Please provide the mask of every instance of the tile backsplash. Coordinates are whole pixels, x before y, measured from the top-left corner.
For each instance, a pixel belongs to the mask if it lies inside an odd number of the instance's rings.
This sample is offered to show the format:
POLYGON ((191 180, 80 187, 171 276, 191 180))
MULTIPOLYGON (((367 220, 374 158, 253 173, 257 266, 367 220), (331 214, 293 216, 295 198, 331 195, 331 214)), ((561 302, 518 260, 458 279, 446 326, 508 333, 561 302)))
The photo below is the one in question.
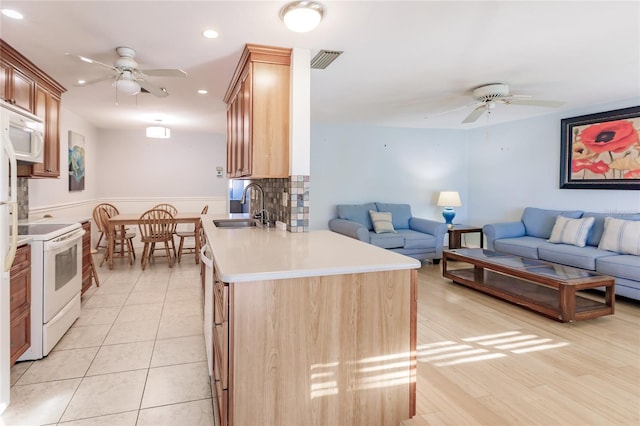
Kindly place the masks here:
MULTIPOLYGON (((278 178, 252 179, 251 182, 259 184, 263 189, 265 196, 265 208, 269 213, 271 222, 279 221, 284 222, 287 226, 287 230, 291 232, 309 232, 309 193, 310 185, 309 176, 303 175, 297 175, 286 178, 278 178)), ((257 192, 251 191, 250 203, 259 202, 257 192)), ((250 211, 256 210, 254 206, 250 205, 250 211)))
POLYGON ((19 177, 17 180, 17 190, 18 212, 18 220, 28 219, 29 211, 29 205, 28 182, 28 178, 19 177))

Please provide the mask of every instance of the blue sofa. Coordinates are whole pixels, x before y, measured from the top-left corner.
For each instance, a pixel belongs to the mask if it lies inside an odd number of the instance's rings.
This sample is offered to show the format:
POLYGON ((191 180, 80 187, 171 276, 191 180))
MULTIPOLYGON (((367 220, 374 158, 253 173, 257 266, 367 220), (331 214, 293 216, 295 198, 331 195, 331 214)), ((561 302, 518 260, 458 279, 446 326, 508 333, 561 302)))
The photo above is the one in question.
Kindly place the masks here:
POLYGON ((615 278, 616 294, 640 301, 640 256, 619 253, 597 248, 604 231, 605 217, 636 221, 640 220, 640 213, 614 214, 587 212, 576 210, 567 211, 551 210, 528 207, 524 210, 520 221, 491 224, 483 226, 487 249, 519 256, 542 260, 598 272, 615 278), (594 222, 587 236, 586 244, 583 248, 575 245, 548 242, 558 215, 576 219, 581 218, 594 217, 594 222))
POLYGON ((329 220, 329 227, 332 231, 420 260, 432 259, 437 264, 442 257, 444 236, 448 231, 445 223, 431 220, 412 217, 410 205, 406 204, 393 204, 377 202, 357 205, 347 204, 337 205, 337 218, 329 220), (392 224, 396 232, 382 233, 376 233, 370 218, 370 210, 381 212, 390 212, 392 216, 392 224))

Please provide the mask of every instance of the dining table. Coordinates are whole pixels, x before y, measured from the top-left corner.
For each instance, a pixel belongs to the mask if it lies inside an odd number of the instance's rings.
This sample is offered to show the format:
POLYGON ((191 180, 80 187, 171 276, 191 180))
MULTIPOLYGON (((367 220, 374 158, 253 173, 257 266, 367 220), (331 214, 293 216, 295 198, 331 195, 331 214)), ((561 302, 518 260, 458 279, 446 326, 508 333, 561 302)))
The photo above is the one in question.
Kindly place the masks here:
MULTIPOLYGON (((115 239, 116 229, 121 226, 132 225, 138 226, 140 223, 141 214, 128 214, 117 214, 109 219, 107 225, 107 247, 105 255, 108 261, 109 269, 113 269, 113 255, 115 244, 115 239)), ((200 242, 200 238, 197 237, 200 233, 202 213, 198 212, 186 212, 184 213, 177 213, 174 217, 177 224, 193 224, 195 231, 195 260, 196 264, 199 263, 200 242)))

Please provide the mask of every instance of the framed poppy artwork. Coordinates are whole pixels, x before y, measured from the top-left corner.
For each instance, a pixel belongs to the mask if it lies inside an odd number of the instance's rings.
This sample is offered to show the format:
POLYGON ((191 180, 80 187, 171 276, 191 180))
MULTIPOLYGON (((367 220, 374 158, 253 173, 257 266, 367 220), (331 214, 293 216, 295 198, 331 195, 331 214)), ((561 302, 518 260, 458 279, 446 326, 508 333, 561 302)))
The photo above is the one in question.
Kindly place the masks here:
POLYGON ((613 189, 636 190, 640 189, 640 105, 611 111, 563 119, 561 121, 561 145, 560 188, 585 189, 613 189))

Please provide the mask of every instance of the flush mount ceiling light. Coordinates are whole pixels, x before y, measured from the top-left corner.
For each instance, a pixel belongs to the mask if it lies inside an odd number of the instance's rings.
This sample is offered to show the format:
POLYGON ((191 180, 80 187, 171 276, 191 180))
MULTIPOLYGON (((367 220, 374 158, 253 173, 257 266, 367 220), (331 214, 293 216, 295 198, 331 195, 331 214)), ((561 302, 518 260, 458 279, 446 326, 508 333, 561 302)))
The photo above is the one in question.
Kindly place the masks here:
POLYGON ((150 126, 146 128, 146 136, 149 138, 166 139, 170 138, 170 129, 166 127, 158 126, 150 126))
POLYGON ((288 29, 295 32, 309 32, 318 26, 322 19, 323 15, 323 7, 319 3, 312 1, 296 1, 286 4, 281 11, 280 15, 288 29))

